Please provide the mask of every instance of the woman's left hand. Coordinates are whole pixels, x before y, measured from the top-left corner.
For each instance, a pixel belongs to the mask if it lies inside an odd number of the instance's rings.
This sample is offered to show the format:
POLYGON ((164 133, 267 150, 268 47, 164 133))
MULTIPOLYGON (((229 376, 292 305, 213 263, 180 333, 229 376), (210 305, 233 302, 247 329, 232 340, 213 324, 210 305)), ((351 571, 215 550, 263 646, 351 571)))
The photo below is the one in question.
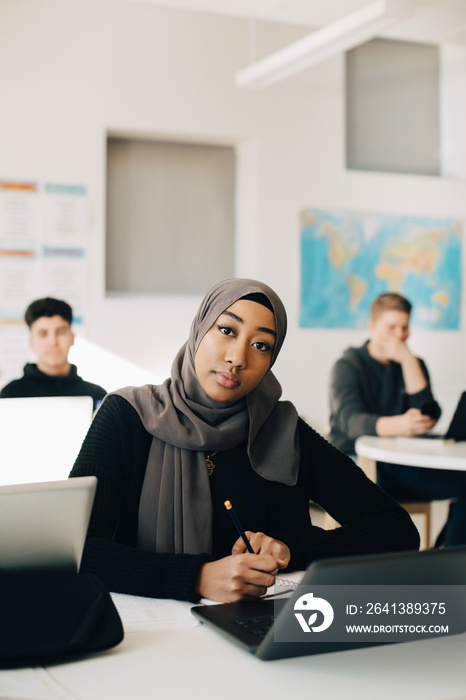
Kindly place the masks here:
MULTIPOLYGON (((246 536, 250 543, 255 554, 271 554, 277 560, 278 570, 286 567, 290 560, 291 554, 287 545, 280 541, 272 538, 261 532, 256 532, 246 531, 246 536)), ((232 549, 232 555, 241 554, 247 551, 242 538, 238 538, 232 549)))

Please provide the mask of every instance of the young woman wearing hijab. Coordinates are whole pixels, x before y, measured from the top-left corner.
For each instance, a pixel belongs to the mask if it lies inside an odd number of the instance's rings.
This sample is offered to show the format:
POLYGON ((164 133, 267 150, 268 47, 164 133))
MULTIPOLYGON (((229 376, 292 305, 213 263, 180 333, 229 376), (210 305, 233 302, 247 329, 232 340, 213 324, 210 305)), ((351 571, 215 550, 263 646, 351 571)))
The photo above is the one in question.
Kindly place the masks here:
POLYGON ((416 548, 420 545, 417 531, 405 510, 367 478, 351 459, 331 446, 299 417, 293 404, 280 400, 281 387, 271 370, 286 334, 286 312, 279 297, 268 286, 254 280, 232 279, 217 284, 205 297, 191 326, 189 338, 174 360, 171 377, 159 386, 128 387, 108 395, 94 419, 70 476, 96 475, 99 480, 81 570, 99 574, 110 590, 151 597, 165 597, 197 601, 200 596, 226 602, 262 595, 280 569, 304 569, 317 558, 416 548), (309 514, 309 499, 321 505, 343 526, 329 532, 312 525, 309 514), (223 504, 230 499, 256 553, 248 554, 223 504))

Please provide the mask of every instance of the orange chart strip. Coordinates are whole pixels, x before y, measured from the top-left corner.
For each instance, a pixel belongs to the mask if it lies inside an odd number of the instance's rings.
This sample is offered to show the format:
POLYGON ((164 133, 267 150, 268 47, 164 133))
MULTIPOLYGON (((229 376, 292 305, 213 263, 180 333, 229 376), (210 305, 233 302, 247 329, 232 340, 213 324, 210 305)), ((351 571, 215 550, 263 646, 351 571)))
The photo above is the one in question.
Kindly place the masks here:
POLYGON ((0 189, 8 190, 23 191, 37 191, 37 185, 30 183, 20 183, 0 182, 0 189))
POLYGON ((1 250, 0 248, 0 256, 3 257, 11 256, 12 257, 35 257, 35 252, 33 251, 9 250, 1 250))

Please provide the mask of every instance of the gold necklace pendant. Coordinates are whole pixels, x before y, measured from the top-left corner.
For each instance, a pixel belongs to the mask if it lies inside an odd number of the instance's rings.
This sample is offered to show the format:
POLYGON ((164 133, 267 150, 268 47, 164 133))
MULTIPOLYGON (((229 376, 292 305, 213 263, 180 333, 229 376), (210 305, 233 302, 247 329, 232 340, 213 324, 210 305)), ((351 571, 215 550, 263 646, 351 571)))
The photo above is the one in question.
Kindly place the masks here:
POLYGON ((220 451, 218 450, 211 454, 212 455, 207 455, 205 458, 206 465, 209 477, 211 476, 215 467, 215 465, 212 460, 212 456, 213 457, 220 451))

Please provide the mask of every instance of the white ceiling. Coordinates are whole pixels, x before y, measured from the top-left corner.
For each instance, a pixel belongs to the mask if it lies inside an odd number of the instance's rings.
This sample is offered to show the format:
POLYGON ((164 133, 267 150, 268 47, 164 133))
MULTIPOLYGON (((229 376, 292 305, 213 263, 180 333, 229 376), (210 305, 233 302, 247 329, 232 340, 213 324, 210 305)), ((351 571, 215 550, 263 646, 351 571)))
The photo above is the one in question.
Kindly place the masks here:
MULTIPOLYGON (((313 29, 320 27, 360 8, 369 3, 370 0, 124 0, 128 2, 143 2, 156 5, 240 17, 247 17, 308 26, 313 29)), ((398 0, 400 6, 411 11, 411 16, 383 34, 387 37, 436 43, 447 41, 466 44, 466 0, 398 0)))

